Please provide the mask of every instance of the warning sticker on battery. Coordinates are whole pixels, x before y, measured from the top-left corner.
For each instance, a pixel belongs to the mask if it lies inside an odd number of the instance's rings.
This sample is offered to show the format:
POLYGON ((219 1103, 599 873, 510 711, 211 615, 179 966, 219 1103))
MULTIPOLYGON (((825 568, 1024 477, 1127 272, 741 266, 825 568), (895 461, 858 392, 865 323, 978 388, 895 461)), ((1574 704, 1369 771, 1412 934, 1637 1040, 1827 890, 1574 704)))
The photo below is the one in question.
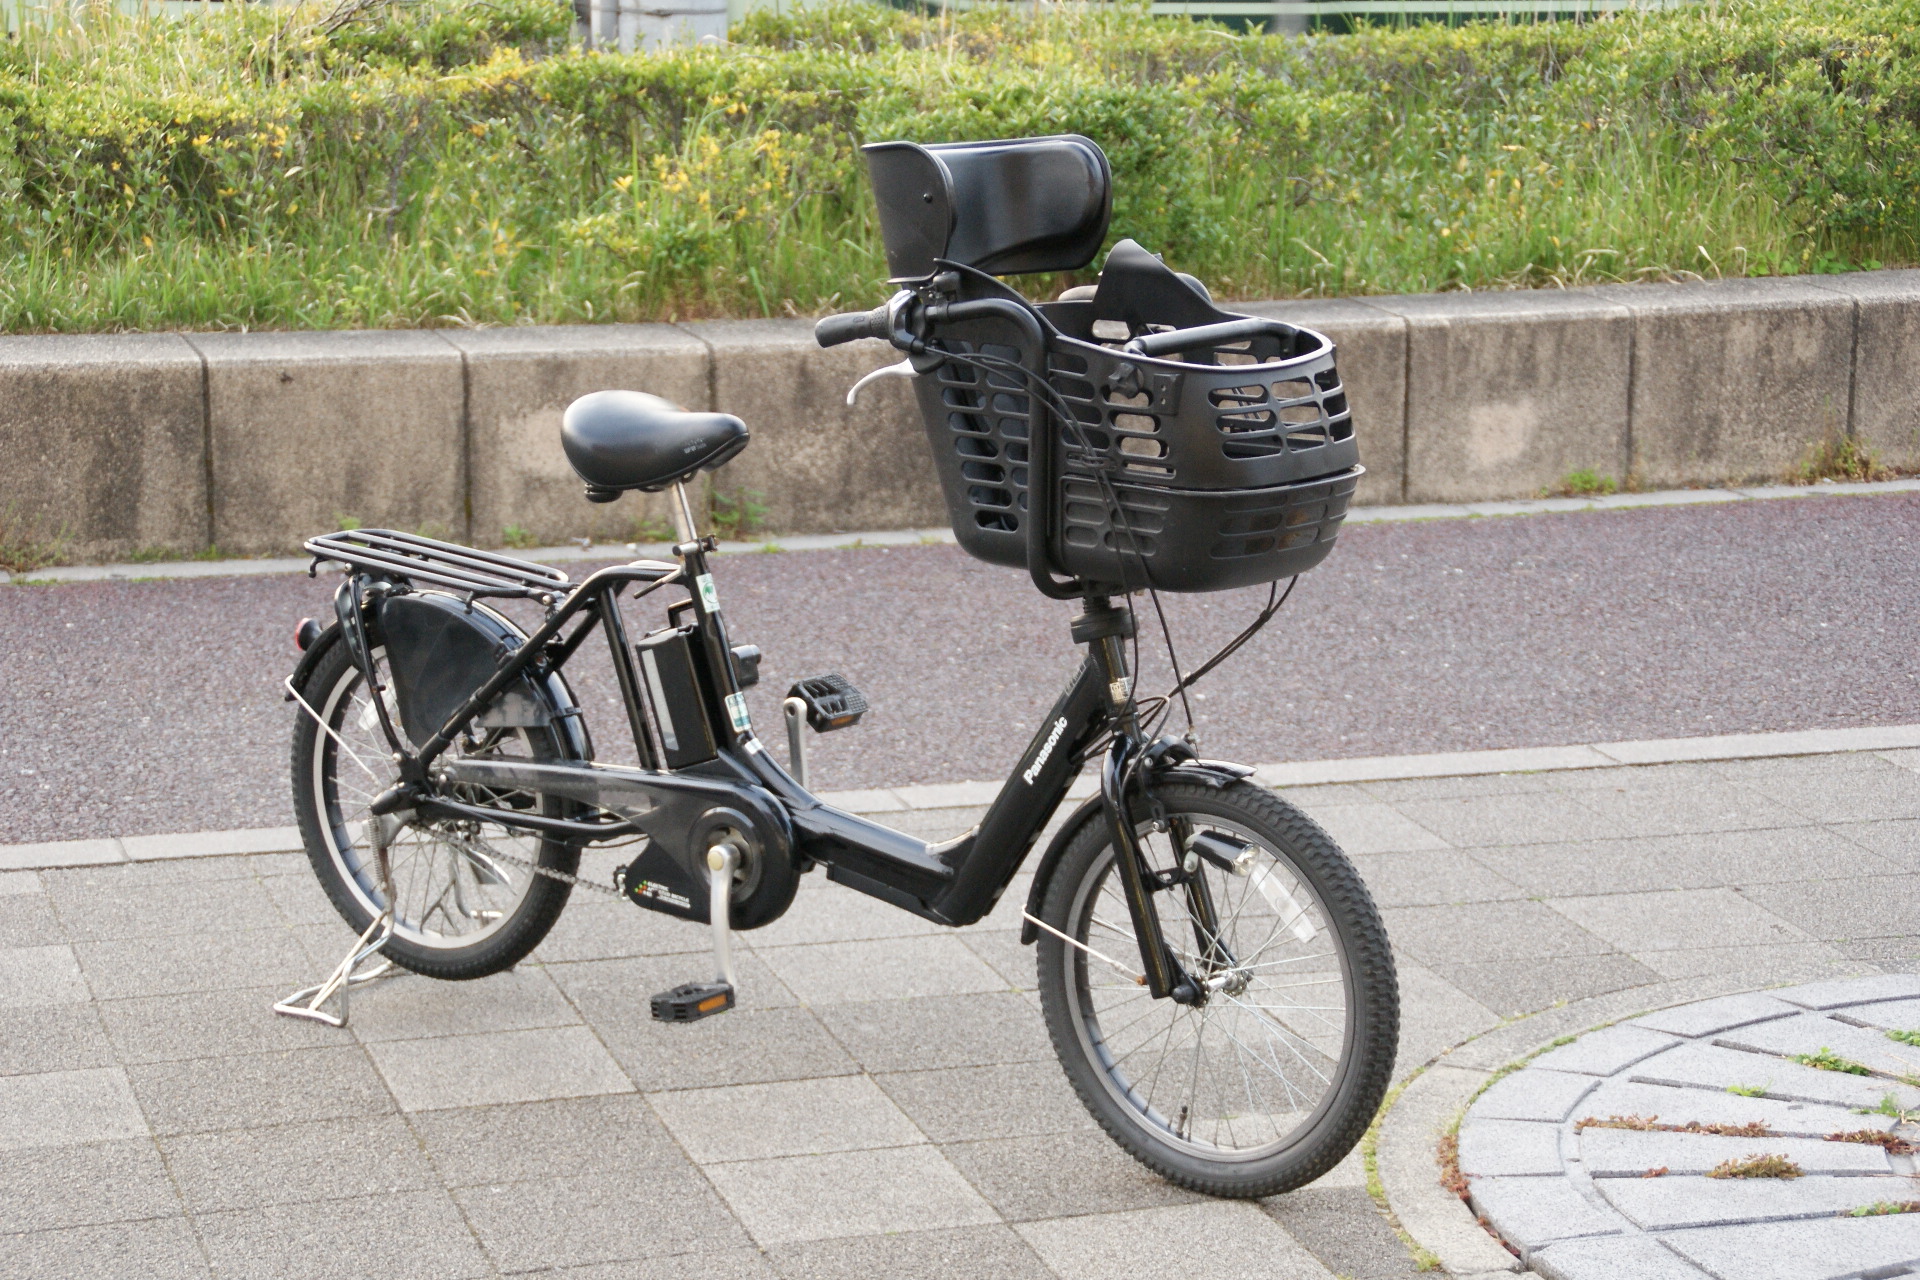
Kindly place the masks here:
POLYGON ((750 728, 750 722, 744 695, 740 693, 727 695, 726 702, 735 731, 744 732, 750 728))
POLYGON ((720 608, 717 598, 717 594, 711 574, 704 573, 696 576, 696 584, 705 610, 709 613, 718 612, 720 608))

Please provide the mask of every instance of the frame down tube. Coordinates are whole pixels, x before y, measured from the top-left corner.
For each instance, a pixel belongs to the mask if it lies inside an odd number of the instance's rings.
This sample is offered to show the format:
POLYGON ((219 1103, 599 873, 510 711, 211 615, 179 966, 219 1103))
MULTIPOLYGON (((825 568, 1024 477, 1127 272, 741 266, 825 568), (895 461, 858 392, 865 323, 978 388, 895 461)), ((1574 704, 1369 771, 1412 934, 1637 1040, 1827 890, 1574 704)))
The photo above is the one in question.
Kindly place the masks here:
POLYGON ((1100 663, 1089 656, 1046 716, 954 868, 954 879, 932 905, 939 918, 957 926, 970 925, 984 916, 995 904, 1070 788, 1085 749, 1109 723, 1108 682, 1100 663))

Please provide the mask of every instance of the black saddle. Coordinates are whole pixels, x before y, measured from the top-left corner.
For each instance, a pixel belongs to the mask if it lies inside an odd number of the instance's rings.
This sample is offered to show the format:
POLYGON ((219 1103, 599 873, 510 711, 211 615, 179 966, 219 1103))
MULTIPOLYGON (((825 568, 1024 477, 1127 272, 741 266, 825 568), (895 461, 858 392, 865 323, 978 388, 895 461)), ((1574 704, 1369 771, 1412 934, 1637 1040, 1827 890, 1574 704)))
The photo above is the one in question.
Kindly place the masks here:
POLYGON ((592 393, 574 401, 564 412, 561 431, 563 448, 572 467, 586 483, 589 500, 607 503, 630 489, 657 490, 702 470, 716 468, 739 453, 749 441, 749 432, 742 420, 728 414, 687 411, 661 398, 633 391, 611 390, 592 393))

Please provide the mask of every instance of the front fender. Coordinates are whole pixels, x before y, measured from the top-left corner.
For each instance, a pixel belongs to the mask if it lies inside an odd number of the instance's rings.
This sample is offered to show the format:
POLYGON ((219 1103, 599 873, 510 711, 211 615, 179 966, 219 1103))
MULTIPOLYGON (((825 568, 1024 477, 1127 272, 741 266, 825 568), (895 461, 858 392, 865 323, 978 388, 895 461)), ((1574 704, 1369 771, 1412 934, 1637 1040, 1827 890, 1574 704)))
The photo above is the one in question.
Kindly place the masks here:
MULTIPOLYGON (((1023 945, 1033 945, 1040 932, 1031 919, 1038 918, 1056 866, 1070 843, 1087 823, 1105 819, 1102 798, 1096 794, 1076 807, 1047 846, 1037 864, 1022 923, 1020 940, 1023 945)), ((1246 766, 1217 761, 1188 760, 1156 772, 1153 781, 1190 780, 1223 790, 1249 777, 1255 772, 1246 766)))
POLYGON ((1056 866, 1068 846, 1088 822, 1103 820, 1104 812, 1101 797, 1096 794, 1075 808, 1049 843, 1037 863, 1021 926, 1020 941, 1022 945, 1031 945, 1037 940, 1039 931, 1032 921, 1038 918, 1056 866))

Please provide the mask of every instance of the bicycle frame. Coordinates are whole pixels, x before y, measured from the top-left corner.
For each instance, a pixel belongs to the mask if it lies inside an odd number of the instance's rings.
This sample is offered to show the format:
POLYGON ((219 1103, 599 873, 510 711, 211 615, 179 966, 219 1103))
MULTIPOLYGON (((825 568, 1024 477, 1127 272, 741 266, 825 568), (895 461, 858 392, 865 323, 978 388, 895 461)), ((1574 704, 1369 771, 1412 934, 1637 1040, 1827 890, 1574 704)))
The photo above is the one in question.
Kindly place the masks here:
POLYGON ((336 534, 308 544, 318 559, 344 560, 350 570, 335 599, 342 635, 370 689, 381 690, 364 616, 367 604, 405 579, 465 589, 466 594, 528 596, 547 604, 548 616, 423 744, 416 746, 393 724, 385 696, 370 699, 399 766, 400 782, 371 805, 376 816, 412 811, 424 817, 492 822, 580 845, 642 833, 682 856, 703 857, 705 851, 678 849, 698 815, 720 804, 784 836, 769 854, 824 866, 829 879, 930 920, 957 927, 975 923, 994 907, 1102 736, 1112 732, 1102 767, 1102 808, 1123 854, 1122 873, 1148 985, 1155 996, 1186 996, 1192 988, 1163 939, 1149 895, 1184 878, 1148 867, 1133 832, 1147 773, 1192 760, 1183 743, 1146 744, 1138 725, 1122 642, 1132 632, 1131 614, 1092 594, 1072 633, 1090 652, 1045 717, 977 828, 935 845, 824 803, 771 758, 752 730, 708 559, 712 541, 691 537, 673 548, 680 565, 643 561, 601 569, 576 585, 549 579, 508 584, 472 578, 525 563, 430 540, 364 530, 350 547, 336 534), (595 628, 604 632, 641 767, 613 766, 588 760, 548 763, 448 757, 447 750, 515 680, 558 674, 595 628), (697 682, 716 736, 716 759, 684 770, 666 770, 660 736, 619 608, 620 593, 639 583, 636 600, 668 585, 683 586, 688 597, 669 606, 670 618, 686 612, 707 679, 697 682), (527 790, 598 809, 602 816, 585 820, 467 802, 446 793, 459 784, 527 790), (440 562, 402 559, 359 546, 400 538, 410 553, 444 557, 440 562))

